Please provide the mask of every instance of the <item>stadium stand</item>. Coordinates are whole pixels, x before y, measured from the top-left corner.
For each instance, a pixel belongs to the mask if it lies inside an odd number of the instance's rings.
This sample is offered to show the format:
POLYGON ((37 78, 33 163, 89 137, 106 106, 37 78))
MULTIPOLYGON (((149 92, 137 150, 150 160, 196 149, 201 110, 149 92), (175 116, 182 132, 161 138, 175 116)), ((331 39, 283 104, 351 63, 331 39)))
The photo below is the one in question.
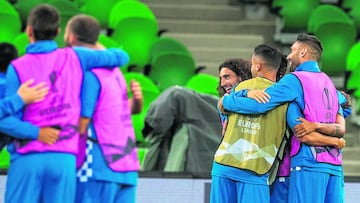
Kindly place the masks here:
MULTIPOLYGON (((245 8, 247 3, 254 3, 249 0, 240 1, 235 5, 229 5, 229 0, 145 0, 141 2, 134 0, 106 0, 102 1, 90 0, 63 1, 72 3, 70 7, 58 7, 62 13, 66 10, 71 11, 82 12, 92 15, 100 21, 104 32, 99 39, 106 47, 121 46, 131 54, 131 66, 136 66, 132 70, 143 77, 144 66, 152 64, 151 49, 164 36, 158 37, 158 31, 162 29, 169 29, 164 35, 176 39, 184 45, 193 58, 193 62, 189 62, 194 68, 198 66, 206 66, 203 72, 217 77, 217 68, 220 62, 229 57, 237 57, 250 58, 253 47, 264 42, 288 48, 287 42, 291 41, 298 30, 304 30, 304 24, 307 25, 310 13, 326 1, 289 0, 280 2, 276 0, 263 1, 259 7, 246 7, 254 9, 251 17, 245 8), (289 39, 284 35, 276 35, 278 23, 281 27, 280 32, 289 32, 289 39), (274 6, 283 8, 274 14, 274 6), (266 5, 272 1, 271 7, 266 5), (135 17, 130 19, 126 17, 135 17)), ((13 41, 20 53, 24 53, 25 48, 28 43, 26 36, 23 32, 25 16, 33 6, 47 0, 22 0, 12 1, 0 0, 0 18, 1 24, 0 41, 13 41), (3 20, 10 15, 13 20, 3 20), (4 16, 3 13, 12 13, 4 16)), ((341 75, 346 70, 352 73, 347 83, 348 88, 357 88, 358 69, 357 65, 345 66, 345 57, 353 59, 359 55, 348 52, 355 43, 353 28, 349 28, 346 36, 336 38, 323 38, 325 42, 329 39, 336 40, 336 45, 341 46, 341 51, 333 58, 341 57, 335 70, 330 67, 329 71, 341 75)), ((148 151, 142 132, 146 111, 153 101, 159 96, 161 92, 166 90, 165 86, 160 90, 156 83, 150 78, 146 78, 147 82, 142 83, 146 106, 141 114, 133 117, 137 139, 140 144, 139 157, 142 162, 146 159, 145 155, 148 151)), ((353 125, 357 117, 353 117, 347 127, 347 134, 348 146, 344 151, 344 164, 345 176, 360 176, 359 170, 360 164, 357 157, 360 151, 358 147, 360 142, 358 133, 360 124, 353 125)), ((357 4, 351 4, 358 1, 351 1, 343 0, 341 6, 354 21, 358 29, 357 4)), ((195 75, 193 71, 192 75, 179 84, 185 85, 191 83, 192 78, 202 78, 201 74, 195 75)), ((321 18, 314 20, 318 23, 324 19, 332 19, 335 13, 321 18)), ((356 98, 360 97, 360 91, 356 91, 352 96, 356 98)), ((141 81, 138 77, 126 76, 133 73, 126 73, 125 78, 136 78, 141 81)), ((333 24, 326 27, 333 33, 333 24)), ((344 88, 343 83, 337 83, 340 88, 344 88)), ((72 15, 68 12, 64 19, 72 15)), ((121 71, 128 72, 126 67, 121 71)), ((166 76, 173 80, 174 76, 166 76)), ((330 47, 334 50, 339 47, 330 47)), ((318 30, 314 28, 311 32, 318 30)), ((359 30, 354 34, 358 35, 359 30)))
POLYGON ((7 1, 2 0, 1 2, 0 0, 0 23, 1 27, 0 36, 0 41, 5 42, 12 42, 15 36, 16 36, 21 33, 21 21, 19 13, 17 11, 12 4, 11 4, 7 1))
POLYGON ((187 82, 195 73, 195 62, 191 54, 185 45, 180 42, 174 38, 170 37, 160 37, 153 45, 150 50, 150 56, 149 77, 154 80, 156 84, 159 88, 162 91, 173 85, 180 85, 184 86, 187 82))
POLYGON ((203 73, 198 73, 191 77, 187 82, 185 86, 197 92, 201 93, 208 94, 216 96, 219 96, 219 94, 217 90, 217 88, 219 84, 219 78, 215 76, 209 74, 203 73))
MULTIPOLYGON (((132 119, 134 128, 135 129, 136 141, 140 144, 144 144, 144 139, 142 134, 142 130, 144 127, 144 122, 146 114, 147 111, 151 103, 160 95, 160 91, 158 87, 156 85, 153 80, 141 73, 135 72, 125 72, 124 75, 125 79, 127 82, 128 87, 130 87, 130 84, 131 80, 135 80, 141 84, 143 95, 144 100, 143 109, 139 114, 132 115, 132 119)), ((128 96, 131 97, 131 92, 129 88, 128 91, 128 96)))
POLYGON ((149 52, 151 47, 157 39, 158 30, 159 30, 157 21, 151 9, 145 4, 139 1, 131 0, 123 0, 119 1, 113 6, 109 15, 109 28, 112 28, 111 38, 120 44, 124 50, 128 52, 130 56, 129 66, 134 66, 133 71, 137 71, 142 72, 144 68, 149 62, 149 52))
POLYGON ((321 70, 332 76, 340 75, 345 73, 346 61, 346 57, 348 52, 355 42, 356 40, 356 28, 353 20, 340 8, 336 6, 332 5, 320 5, 312 12, 310 17, 308 23, 307 31, 316 35, 322 41, 323 45, 323 52, 321 64, 321 70))
POLYGON ((357 33, 360 33, 360 5, 358 1, 354 0, 344 0, 341 2, 341 6, 348 14, 354 21, 357 29, 357 33))

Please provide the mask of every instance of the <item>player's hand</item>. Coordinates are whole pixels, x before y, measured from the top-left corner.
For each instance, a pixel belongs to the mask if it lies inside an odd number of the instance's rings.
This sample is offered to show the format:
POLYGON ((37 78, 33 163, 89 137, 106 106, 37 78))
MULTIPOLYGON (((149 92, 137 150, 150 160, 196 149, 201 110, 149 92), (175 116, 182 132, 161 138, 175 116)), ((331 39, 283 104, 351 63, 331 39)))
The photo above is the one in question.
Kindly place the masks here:
POLYGON ((352 104, 352 101, 351 96, 343 91, 340 91, 341 94, 345 97, 346 101, 343 105, 342 103, 342 107, 345 108, 351 108, 352 104))
POLYGON ((48 127, 42 127, 39 132, 38 139, 40 141, 46 144, 52 145, 53 144, 58 140, 60 132, 60 130, 54 128, 48 127))
POLYGON ((256 100, 259 103, 265 103, 269 102, 270 97, 271 98, 269 94, 268 94, 263 90, 249 90, 247 94, 248 99, 249 98, 252 98, 256 100))
POLYGON ((339 138, 336 148, 339 149, 341 149, 345 147, 346 145, 346 140, 342 138, 339 138))
POLYGON ((136 100, 143 100, 143 96, 142 89, 140 83, 135 80, 131 80, 130 87, 131 93, 132 91, 133 99, 136 100))
POLYGON ((131 91, 133 96, 131 97, 133 98, 129 99, 129 103, 131 107, 131 113, 133 114, 137 114, 141 112, 143 108, 143 96, 142 89, 140 83, 134 80, 131 80, 130 85, 130 91, 131 91))
POLYGON ((218 102, 218 104, 217 104, 219 109, 222 113, 226 113, 225 110, 223 106, 223 97, 221 97, 218 102))
POLYGON ((294 128, 294 132, 296 136, 300 138, 301 137, 315 131, 318 127, 318 123, 314 122, 310 122, 305 119, 300 117, 300 118, 296 119, 301 122, 303 122, 302 123, 295 126, 294 128))
POLYGON ((31 87, 35 80, 31 79, 22 84, 19 88, 17 92, 19 95, 23 100, 25 104, 29 104, 29 103, 41 101, 47 95, 49 91, 49 87, 47 86, 45 82, 40 83, 31 87))

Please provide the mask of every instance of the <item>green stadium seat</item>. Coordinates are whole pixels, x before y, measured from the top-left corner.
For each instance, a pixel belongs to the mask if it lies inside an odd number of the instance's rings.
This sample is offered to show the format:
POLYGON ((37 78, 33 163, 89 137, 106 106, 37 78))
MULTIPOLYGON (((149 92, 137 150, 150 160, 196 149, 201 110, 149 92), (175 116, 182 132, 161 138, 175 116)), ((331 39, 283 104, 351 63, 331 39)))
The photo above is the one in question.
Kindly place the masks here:
POLYGON ((119 44, 111 38, 108 36, 104 34, 100 34, 99 37, 98 41, 104 46, 107 48, 119 48, 119 44))
POLYGON ((13 40, 17 35, 21 33, 21 29, 22 25, 20 16, 14 6, 7 1, 0 1, 0 23, 1 27, 0 36, 0 42, 13 42, 13 40))
POLYGON ((24 32, 15 37, 14 41, 13 42, 16 48, 17 48, 18 54, 20 56, 24 55, 26 51, 26 47, 30 44, 27 34, 27 33, 24 32))
POLYGON ((359 58, 360 52, 360 42, 357 42, 351 47, 347 55, 346 66, 346 70, 349 71, 353 71, 357 69, 360 65, 360 56, 359 58))
POLYGON ((337 22, 349 24, 354 24, 354 23, 347 14, 347 13, 340 8, 334 5, 326 4, 319 6, 312 12, 307 24, 307 31, 311 32, 320 28, 318 27, 324 24, 332 23, 337 22))
POLYGON ((359 84, 360 76, 360 42, 359 42, 355 44, 351 47, 351 48, 347 55, 346 64, 346 71, 350 72, 350 75, 346 82, 346 89, 351 90, 355 90, 360 89, 360 82, 359 84))
POLYGON ((8 169, 10 164, 10 156, 7 150, 6 149, 5 147, 4 149, 0 151, 0 169, 8 169))
POLYGON ((81 9, 83 9, 83 6, 86 4, 87 0, 72 0, 76 6, 80 8, 81 9))
POLYGON ((77 4, 82 6, 81 9, 83 12, 96 18, 99 22, 101 27, 104 28, 108 28, 108 26, 109 16, 113 7, 116 3, 120 1, 121 0, 101 0, 103 1, 95 0, 74 0, 77 4))
POLYGON ((129 0, 123 0, 114 5, 111 11, 109 21, 109 26, 113 31, 110 37, 120 44, 121 44, 122 48, 129 53, 130 59, 129 66, 134 66, 133 71, 142 72, 144 68, 149 62, 149 52, 152 45, 154 44, 158 37, 157 35, 158 31, 158 24, 154 14, 149 7, 145 4, 139 1, 129 0))
POLYGON ((195 75, 195 62, 193 57, 187 47, 174 38, 170 37, 160 37, 156 43, 152 47, 150 53, 150 62, 151 68, 149 72, 149 77, 154 80, 157 85, 161 91, 166 89, 171 86, 176 85, 185 86, 188 81, 191 77, 195 75))
POLYGON ((31 10, 36 6, 40 4, 49 2, 49 0, 16 0, 16 2, 14 5, 20 16, 22 24, 25 28, 27 22, 27 18, 31 10))
POLYGON ((142 131, 143 127, 144 129, 145 123, 146 112, 145 110, 137 114, 133 114, 131 115, 132 123, 134 128, 136 141, 138 143, 144 143, 145 141, 142 131))
POLYGON ((311 15, 308 24, 308 32, 315 34, 322 42, 323 46, 323 52, 321 64, 321 70, 325 72, 331 76, 335 76, 344 74, 345 72, 347 54, 351 47, 355 44, 356 40, 356 28, 354 22, 343 10, 336 6, 328 4, 329 5, 322 5, 316 8, 311 15))
POLYGON ((139 82, 141 86, 144 98, 144 107, 146 107, 146 108, 150 105, 152 101, 156 99, 160 93, 160 91, 159 89, 153 81, 149 77, 144 75, 144 74, 136 72, 125 72, 124 75, 125 79, 127 82, 129 96, 131 96, 130 85, 131 80, 135 80, 139 82))
POLYGON ((141 112, 138 114, 133 114, 132 116, 132 120, 135 132, 137 142, 143 142, 144 140, 142 132, 142 130, 144 127, 144 121, 146 114, 147 111, 151 103, 160 95, 160 91, 159 89, 154 83, 151 79, 141 73, 133 72, 127 72, 123 74, 126 81, 127 81, 128 93, 129 98, 133 96, 132 95, 130 89, 130 84, 131 80, 135 80, 139 82, 141 86, 144 100, 143 108, 141 112))
POLYGON ((319 6, 320 2, 320 0, 273 0, 272 2, 271 9, 281 17, 283 25, 282 30, 284 32, 293 32, 306 31, 307 27, 308 20, 313 10, 319 6))
MULTIPOLYGON (((360 101, 360 89, 357 89, 354 94, 354 98, 355 97, 357 101, 360 101)), ((357 102, 356 111, 356 112, 360 112, 360 102, 357 102)))
POLYGON ((357 28, 357 32, 359 35, 360 31, 360 5, 358 0, 343 0, 341 6, 346 10, 348 10, 348 13, 350 17, 354 20, 356 28, 357 28))
POLYGON ((185 86, 196 91, 200 93, 203 93, 212 95, 216 96, 220 95, 218 93, 217 88, 219 84, 219 78, 212 75, 207 74, 203 73, 198 73, 190 78, 190 79, 185 86))
POLYGON ((60 34, 56 37, 55 41, 57 42, 59 47, 65 47, 64 36, 66 26, 69 19, 74 16, 81 13, 80 7, 79 9, 76 4, 70 1, 58 0, 50 0, 48 3, 53 6, 57 8, 60 14, 60 20, 61 18, 60 25, 60 30, 61 28, 60 34))
POLYGON ((150 8, 145 4, 139 1, 131 0, 120 0, 113 6, 110 12, 109 19, 109 27, 115 29, 118 23, 122 20, 129 18, 137 17, 140 18, 146 18, 156 22, 156 18, 154 14, 150 8))

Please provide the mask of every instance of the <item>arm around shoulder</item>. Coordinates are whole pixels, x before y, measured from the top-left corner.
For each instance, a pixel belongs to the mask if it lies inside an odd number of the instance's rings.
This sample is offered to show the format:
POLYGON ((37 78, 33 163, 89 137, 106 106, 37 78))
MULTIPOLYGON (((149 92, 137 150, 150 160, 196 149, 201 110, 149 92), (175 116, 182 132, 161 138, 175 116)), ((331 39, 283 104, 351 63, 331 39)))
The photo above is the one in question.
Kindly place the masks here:
POLYGON ((20 95, 16 94, 13 95, 8 97, 6 97, 0 100, 0 119, 4 118, 15 113, 23 108, 25 104, 20 95))
POLYGON ((113 68, 120 67, 126 65, 129 61, 130 59, 128 53, 121 49, 115 48, 111 48, 104 50, 92 50, 88 48, 80 47, 74 47, 75 52, 77 53, 83 67, 83 69, 88 70, 94 68, 104 67, 105 68, 113 68))
POLYGON ((300 142, 305 143, 309 145, 318 146, 330 146, 335 147, 339 149, 345 147, 345 139, 341 138, 334 137, 330 137, 317 132, 314 132, 310 133, 301 137, 297 137, 297 138, 300 142))

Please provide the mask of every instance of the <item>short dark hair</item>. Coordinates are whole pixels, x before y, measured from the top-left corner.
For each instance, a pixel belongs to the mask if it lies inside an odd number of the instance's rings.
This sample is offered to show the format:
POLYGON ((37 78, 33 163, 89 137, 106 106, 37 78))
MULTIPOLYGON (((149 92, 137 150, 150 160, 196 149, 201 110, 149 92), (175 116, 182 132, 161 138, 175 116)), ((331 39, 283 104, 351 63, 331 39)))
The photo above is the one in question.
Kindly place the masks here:
POLYGON ((266 44, 260 44, 254 48, 254 55, 257 56, 261 57, 265 62, 265 64, 273 68, 278 70, 276 78, 277 82, 279 80, 285 75, 287 67, 288 62, 285 55, 282 54, 279 49, 278 49, 266 44))
POLYGON ((279 69, 276 76, 276 81, 279 81, 286 73, 288 65, 288 61, 285 55, 282 55, 282 59, 280 64, 279 69))
POLYGON ((323 47, 321 41, 314 35, 304 33, 300 33, 297 37, 296 41, 307 44, 309 46, 312 48, 312 52, 310 53, 318 60, 316 61, 320 61, 322 52, 323 51, 323 47))
POLYGON ((5 42, 1 43, 0 44, 0 72, 4 72, 4 74, 7 70, 7 68, 11 61, 17 58, 18 56, 18 52, 16 48, 13 44, 5 42))
MULTIPOLYGON (((244 81, 245 80, 250 79, 252 78, 251 71, 251 63, 247 60, 246 60, 239 58, 232 58, 226 60, 220 65, 218 70, 220 72, 222 68, 228 68, 231 70, 239 77, 244 81)), ((220 96, 224 95, 225 93, 222 87, 221 88, 220 80, 217 89, 220 96)))
POLYGON ((84 43, 95 44, 98 40, 98 39, 100 32, 100 25, 97 20, 93 17, 88 15, 83 14, 79 14, 70 19, 69 25, 68 25, 71 32, 76 35, 77 40, 84 43))
POLYGON ((219 71, 220 73, 221 69, 225 67, 230 69, 231 70, 238 76, 245 80, 245 79, 249 79, 252 77, 251 72, 251 63, 247 60, 242 59, 238 58, 232 58, 224 61, 219 67, 219 71))
POLYGON ((32 9, 30 13, 27 21, 27 25, 32 27, 34 35, 35 40, 53 40, 57 36, 60 22, 60 16, 58 10, 54 7, 50 5, 46 4, 42 4, 32 9))

